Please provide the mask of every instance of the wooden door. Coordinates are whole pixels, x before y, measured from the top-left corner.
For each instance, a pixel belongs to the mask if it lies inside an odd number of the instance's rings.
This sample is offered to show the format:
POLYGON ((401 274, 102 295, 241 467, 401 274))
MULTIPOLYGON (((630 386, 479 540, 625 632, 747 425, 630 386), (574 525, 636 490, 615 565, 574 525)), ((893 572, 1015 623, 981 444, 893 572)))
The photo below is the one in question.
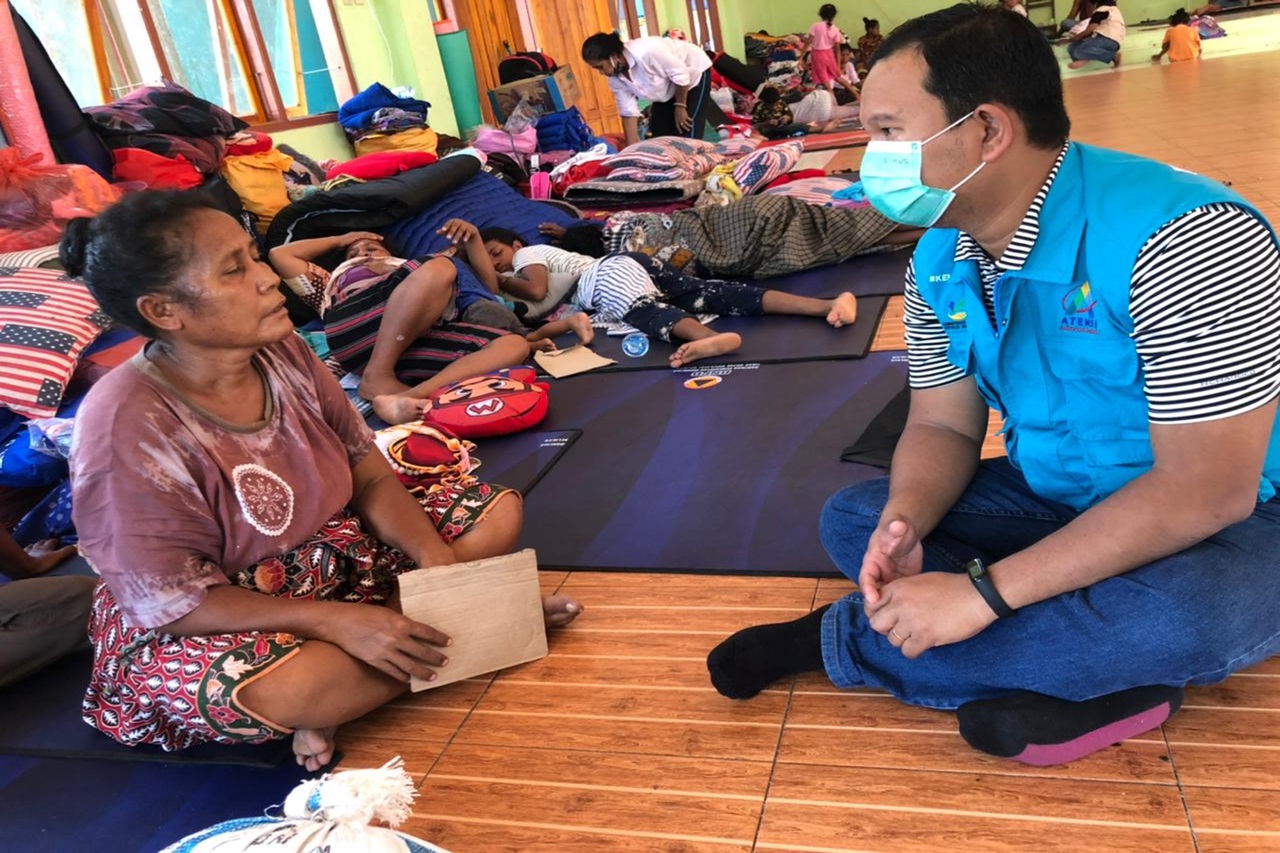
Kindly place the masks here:
POLYGON ((510 53, 526 50, 519 20, 513 0, 453 0, 453 14, 458 27, 467 31, 471 50, 484 121, 491 124, 496 122, 486 91, 499 85, 498 63, 510 53))
POLYGON ((582 97, 577 106, 590 126, 598 133, 621 133, 621 124, 615 100, 605 78, 581 60, 581 45, 586 38, 599 32, 608 32, 614 29, 609 8, 609 0, 580 0, 576 2, 561 0, 526 0, 531 26, 537 40, 536 48, 550 55, 559 64, 573 69, 582 97))

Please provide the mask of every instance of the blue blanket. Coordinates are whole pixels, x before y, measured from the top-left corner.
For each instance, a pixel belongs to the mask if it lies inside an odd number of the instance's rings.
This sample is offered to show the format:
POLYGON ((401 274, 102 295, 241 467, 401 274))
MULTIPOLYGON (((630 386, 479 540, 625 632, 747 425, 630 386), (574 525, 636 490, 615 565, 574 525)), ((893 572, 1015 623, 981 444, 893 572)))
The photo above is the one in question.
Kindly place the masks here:
POLYGON ((454 218, 466 219, 482 230, 491 227, 502 227, 514 231, 527 244, 543 244, 549 241, 538 233, 538 224, 545 222, 568 226, 578 221, 560 209, 524 198, 501 181, 487 174, 480 173, 418 213, 387 228, 385 234, 405 257, 419 257, 448 248, 448 241, 436 232, 447 221, 454 218))

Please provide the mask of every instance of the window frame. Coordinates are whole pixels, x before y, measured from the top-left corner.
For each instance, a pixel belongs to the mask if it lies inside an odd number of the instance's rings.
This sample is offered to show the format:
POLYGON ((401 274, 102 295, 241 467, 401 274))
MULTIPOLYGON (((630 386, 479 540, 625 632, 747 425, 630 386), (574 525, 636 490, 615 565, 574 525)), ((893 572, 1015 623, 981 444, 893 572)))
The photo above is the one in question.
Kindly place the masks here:
MULTIPOLYGON (((284 104, 252 0, 207 0, 219 8, 228 29, 231 42, 246 65, 245 85, 254 112, 237 114, 252 127, 268 132, 321 125, 331 122, 336 113, 332 111, 310 115, 303 114, 305 100, 299 106, 289 107, 284 104)), ((164 51, 159 31, 147 0, 83 0, 82 5, 86 18, 104 104, 116 100, 112 93, 110 67, 103 23, 112 13, 107 7, 111 3, 134 3, 138 9, 160 72, 167 79, 173 79, 172 70, 164 51)), ((336 12, 332 0, 298 0, 310 4, 338 102, 345 102, 357 92, 356 83, 336 12)), ((305 86, 298 62, 298 89, 300 97, 305 99, 305 86)), ((295 36, 293 50, 297 59, 299 47, 295 36)), ((290 15, 296 25, 293 8, 288 6, 290 15)))

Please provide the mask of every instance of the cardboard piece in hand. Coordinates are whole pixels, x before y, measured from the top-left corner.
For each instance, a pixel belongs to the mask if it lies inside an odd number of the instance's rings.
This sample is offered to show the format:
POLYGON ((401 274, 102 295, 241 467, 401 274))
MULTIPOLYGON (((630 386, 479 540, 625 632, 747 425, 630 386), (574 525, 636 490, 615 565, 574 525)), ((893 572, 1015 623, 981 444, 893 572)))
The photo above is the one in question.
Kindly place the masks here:
POLYGON ((517 553, 471 562, 411 571, 398 576, 401 610, 406 616, 440 630, 452 639, 452 645, 441 649, 450 662, 437 670, 437 680, 428 681, 412 678, 411 689, 416 693, 547 656, 548 651, 535 552, 527 549, 517 553))
POLYGON ((558 379, 594 370, 617 362, 599 355, 585 346, 580 344, 561 350, 535 353, 534 358, 539 367, 554 378, 558 379))

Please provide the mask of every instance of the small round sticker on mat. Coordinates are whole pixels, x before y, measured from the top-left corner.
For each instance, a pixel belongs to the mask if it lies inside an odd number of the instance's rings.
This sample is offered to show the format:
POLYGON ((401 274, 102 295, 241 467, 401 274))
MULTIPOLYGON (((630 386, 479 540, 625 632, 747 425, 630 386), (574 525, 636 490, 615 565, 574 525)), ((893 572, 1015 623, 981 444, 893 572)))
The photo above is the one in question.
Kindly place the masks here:
POLYGON ((723 377, 719 375, 703 375, 689 378, 682 384, 686 389, 695 390, 703 390, 714 387, 722 382, 723 377))
POLYGON ((625 336, 621 345, 623 353, 629 357, 638 358, 645 356, 649 351, 650 346, 648 337, 641 333, 632 333, 625 336))

